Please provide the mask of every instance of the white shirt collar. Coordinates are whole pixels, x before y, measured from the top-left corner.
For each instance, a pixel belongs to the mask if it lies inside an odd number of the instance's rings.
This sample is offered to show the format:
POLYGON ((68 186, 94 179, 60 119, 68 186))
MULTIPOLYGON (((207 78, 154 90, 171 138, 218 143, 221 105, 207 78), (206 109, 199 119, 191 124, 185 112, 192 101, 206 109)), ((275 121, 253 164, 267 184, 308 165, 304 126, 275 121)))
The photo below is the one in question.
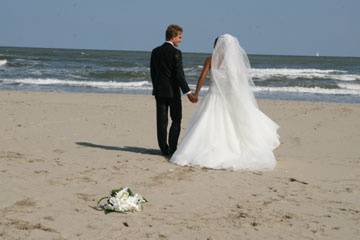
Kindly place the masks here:
POLYGON ((166 41, 166 42, 171 44, 171 45, 175 47, 174 43, 170 41, 166 41))

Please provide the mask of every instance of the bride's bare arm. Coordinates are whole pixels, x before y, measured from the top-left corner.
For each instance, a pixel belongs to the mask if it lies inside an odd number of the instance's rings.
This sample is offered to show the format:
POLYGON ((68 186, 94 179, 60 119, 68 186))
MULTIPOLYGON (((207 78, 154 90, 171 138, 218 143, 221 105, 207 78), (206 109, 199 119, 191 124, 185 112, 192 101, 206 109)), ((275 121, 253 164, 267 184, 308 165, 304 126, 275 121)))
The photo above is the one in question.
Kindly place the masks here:
POLYGON ((198 80, 196 89, 195 94, 196 97, 198 97, 201 89, 205 82, 206 78, 207 75, 210 69, 211 65, 211 57, 209 57, 205 60, 204 65, 202 71, 198 80))

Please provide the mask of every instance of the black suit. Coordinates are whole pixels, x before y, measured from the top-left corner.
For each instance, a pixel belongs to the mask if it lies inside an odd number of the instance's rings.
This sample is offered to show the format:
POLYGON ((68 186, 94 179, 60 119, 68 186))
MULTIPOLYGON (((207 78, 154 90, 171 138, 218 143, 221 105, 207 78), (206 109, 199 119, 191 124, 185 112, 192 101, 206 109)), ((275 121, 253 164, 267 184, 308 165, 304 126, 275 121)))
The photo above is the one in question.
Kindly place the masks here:
POLYGON ((182 56, 181 51, 175 48, 172 44, 166 42, 152 51, 150 67, 151 69, 151 76, 153 87, 153 94, 156 100, 157 124, 157 136, 159 147, 164 155, 171 155, 176 149, 181 127, 182 111, 180 88, 184 94, 190 91, 190 89, 185 79, 182 62, 182 56), (168 111, 170 107, 170 114, 172 122, 169 134, 169 145, 167 139, 168 111))

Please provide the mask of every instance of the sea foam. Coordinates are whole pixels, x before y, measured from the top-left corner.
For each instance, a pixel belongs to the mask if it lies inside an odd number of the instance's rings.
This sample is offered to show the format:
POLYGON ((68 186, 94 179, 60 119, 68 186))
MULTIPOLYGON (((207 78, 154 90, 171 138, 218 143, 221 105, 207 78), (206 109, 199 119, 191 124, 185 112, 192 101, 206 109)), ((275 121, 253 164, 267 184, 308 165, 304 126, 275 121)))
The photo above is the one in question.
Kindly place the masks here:
POLYGON ((282 79, 286 78, 287 79, 328 79, 342 81, 351 81, 360 80, 360 75, 352 74, 347 74, 347 71, 328 69, 329 70, 315 69, 301 69, 279 68, 252 68, 251 71, 251 75, 254 79, 259 80, 264 80, 280 78, 282 79))
MULTIPOLYGON (((105 89, 116 89, 136 91, 137 90, 151 90, 152 86, 151 82, 147 81, 120 82, 110 81, 107 82, 103 81, 87 81, 67 80, 48 78, 44 79, 38 78, 24 78, 20 79, 0 79, 0 85, 11 85, 15 84, 24 85, 53 86, 51 85, 70 87, 83 87, 105 89)), ((253 87, 253 92, 272 92, 295 93, 329 94, 334 95, 356 95, 360 96, 360 85, 351 83, 337 83, 338 88, 330 88, 332 89, 317 87, 310 87, 312 88, 294 86, 290 87, 257 86, 253 87)), ((210 88, 207 86, 202 87, 202 92, 205 92, 210 88)), ((195 89, 197 85, 190 84, 190 89, 195 89)))
POLYGON ((338 83, 340 84, 336 84, 341 88, 351 90, 355 90, 359 91, 360 94, 360 84, 356 84, 344 83, 338 83))
POLYGON ((317 87, 310 88, 300 87, 254 87, 253 91, 258 92, 276 92, 297 93, 305 93, 320 94, 341 95, 360 95, 360 90, 350 89, 328 89, 317 87))
POLYGON ((65 80, 48 78, 46 79, 24 78, 22 79, 4 79, 0 81, 6 84, 18 84, 41 85, 60 85, 64 86, 85 87, 90 87, 108 89, 128 89, 145 87, 150 87, 152 84, 147 81, 125 82, 117 82, 111 81, 107 82, 99 81, 83 81, 65 80))
POLYGON ((0 67, 3 66, 7 64, 7 60, 5 59, 0 59, 0 67))

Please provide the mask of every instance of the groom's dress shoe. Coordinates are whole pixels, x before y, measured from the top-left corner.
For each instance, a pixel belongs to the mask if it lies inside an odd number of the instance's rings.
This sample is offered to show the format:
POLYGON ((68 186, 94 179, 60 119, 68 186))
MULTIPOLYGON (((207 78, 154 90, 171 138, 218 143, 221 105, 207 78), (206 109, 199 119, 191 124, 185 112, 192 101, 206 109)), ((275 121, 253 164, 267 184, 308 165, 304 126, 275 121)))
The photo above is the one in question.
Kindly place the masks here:
POLYGON ((164 150, 161 150, 162 155, 166 157, 170 155, 170 152, 168 148, 164 150))
POLYGON ((169 150, 169 155, 171 159, 171 156, 175 153, 176 149, 174 150, 169 150))

